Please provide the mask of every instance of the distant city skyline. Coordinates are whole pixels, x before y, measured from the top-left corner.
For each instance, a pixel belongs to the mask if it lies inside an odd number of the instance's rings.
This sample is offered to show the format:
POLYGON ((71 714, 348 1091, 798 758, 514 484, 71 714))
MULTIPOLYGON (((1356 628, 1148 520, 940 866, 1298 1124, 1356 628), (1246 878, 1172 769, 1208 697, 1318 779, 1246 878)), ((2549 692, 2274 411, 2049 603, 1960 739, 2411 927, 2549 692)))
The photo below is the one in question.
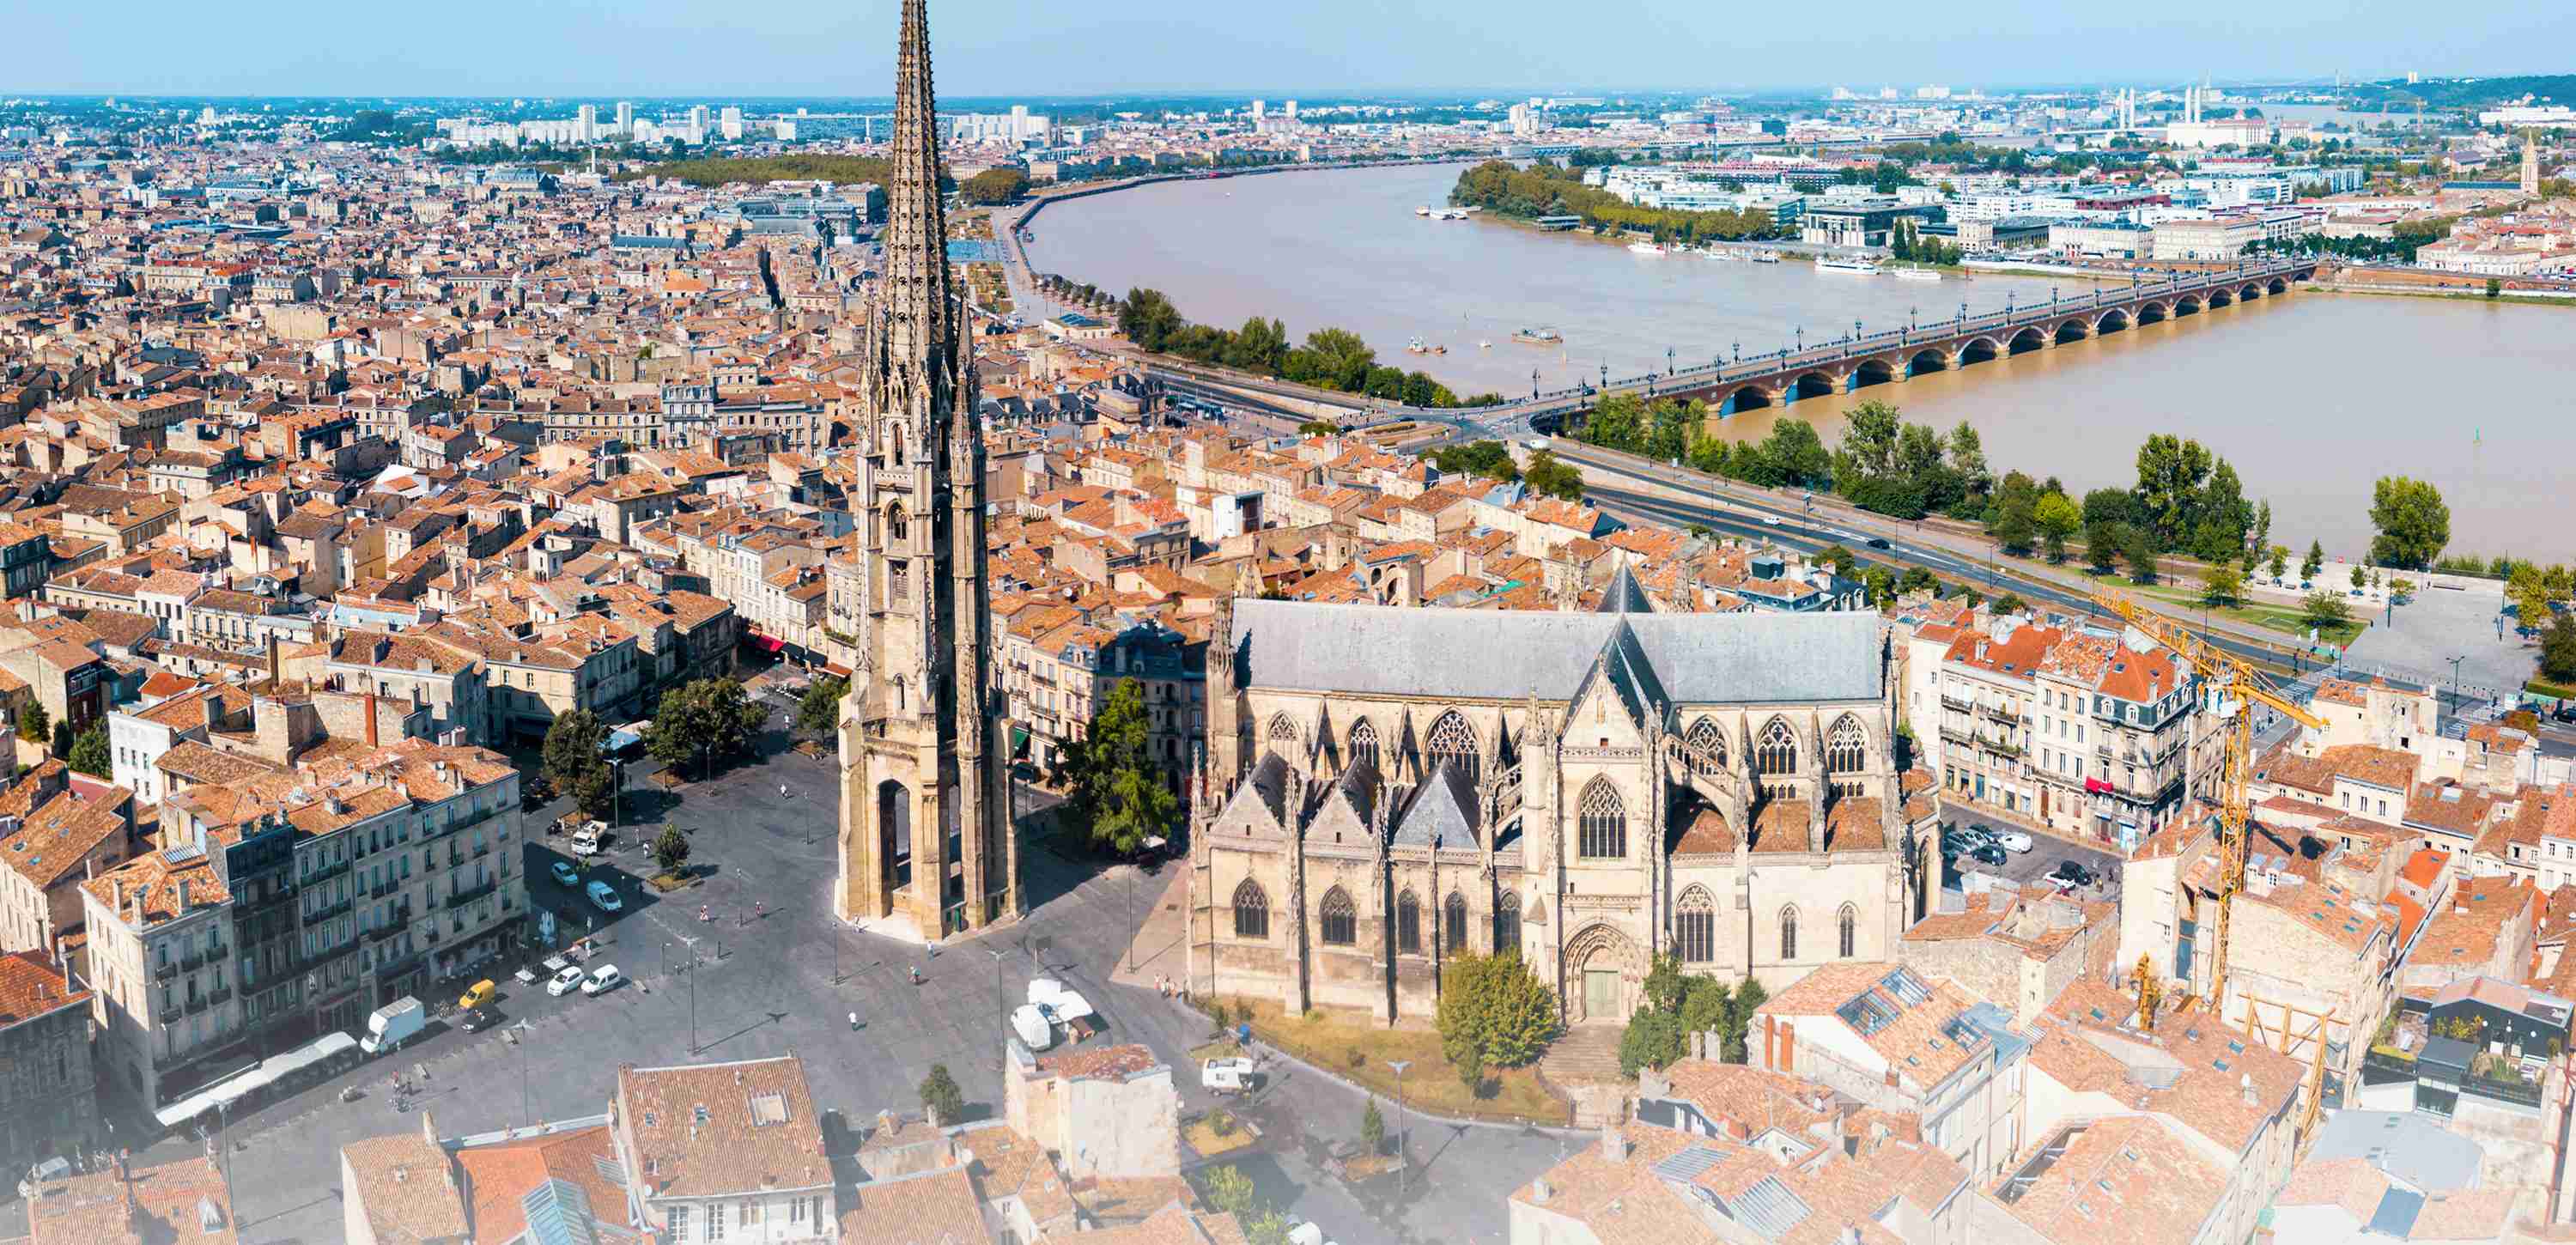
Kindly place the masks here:
MULTIPOLYGON (((1164 93, 1535 93, 1948 84, 1956 88, 2213 78, 2270 81, 2554 73, 2534 52, 2576 38, 2576 10, 2463 9, 2428 30, 2313 0, 2211 13, 2072 8, 2023 0, 1987 6, 1955 30, 1913 6, 1870 0, 1821 20, 1808 9, 1759 6, 1712 20, 1707 9, 1666 0, 1618 0, 1574 14, 1530 1, 1392 9, 1340 0, 1262 11, 1256 23, 1223 6, 1178 7, 1112 0, 1086 5, 1003 0, 978 5, 932 4, 943 97, 1075 97, 1164 93)), ((892 88, 894 0, 830 7, 800 3, 714 9, 680 0, 641 0, 613 7, 465 2, 421 11, 352 9, 301 0, 246 15, 163 0, 37 9, 16 19, 25 48, 44 49, 0 95, 799 96, 880 97, 892 88)))

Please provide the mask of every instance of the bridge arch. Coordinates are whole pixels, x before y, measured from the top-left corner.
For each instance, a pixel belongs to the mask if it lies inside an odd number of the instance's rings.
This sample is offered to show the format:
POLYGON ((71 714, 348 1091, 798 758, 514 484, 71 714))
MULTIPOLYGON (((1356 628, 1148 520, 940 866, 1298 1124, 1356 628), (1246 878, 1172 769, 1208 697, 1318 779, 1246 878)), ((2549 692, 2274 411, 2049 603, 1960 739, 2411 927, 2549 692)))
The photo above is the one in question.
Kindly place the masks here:
POLYGON ((2268 283, 2266 288, 2268 293, 2272 295, 2279 295, 2287 292, 2289 287, 2288 278, 2281 276, 2274 276, 2268 283))
POLYGON ((2131 317, 2126 308, 2113 307, 2107 309, 2094 319, 2090 332, 2095 336, 2111 332, 2121 331, 2131 327, 2131 317))
POLYGON ((1925 349, 1914 354, 1906 363, 1908 376, 1948 370, 1953 366, 1951 356, 1940 349, 1925 349))
POLYGON ((2239 301, 2249 301, 2264 296, 2264 289, 2260 283, 2250 283, 2240 288, 2239 293, 2239 301))
POLYGON ((2140 305, 2134 318, 2136 324, 2142 326, 2147 324, 2163 322, 2171 318, 2173 313, 2168 305, 2150 301, 2140 305))
POLYGON ((1791 401, 1830 396, 1841 388, 1833 377, 1823 372, 1810 372, 1799 375, 1790 385, 1788 397, 1791 401))
POLYGON ((2017 355, 2044 349, 2049 339, 2040 326, 2033 325, 2021 327, 2011 338, 2008 344, 2008 354, 2017 355))
POLYGON ((1897 366, 1885 358, 1873 357, 1859 362, 1852 371, 1849 388, 1855 390, 1866 387, 1891 383, 1898 378, 1897 366))
POLYGON ((2178 296, 2173 305, 2173 315, 2177 318, 2198 314, 2204 310, 2205 304, 2204 299, 2195 293, 2178 296))
POLYGON ((2091 335, 2091 323, 2080 317, 2069 319, 2058 325, 2053 335, 2056 341, 2061 344, 2081 340, 2091 335))
POLYGON ((1744 411, 1780 405, 1778 397, 1758 383, 1747 383, 1729 392, 1716 404, 1719 416, 1732 415, 1744 411))
POLYGON ((2217 288, 2207 292, 2207 307, 2212 310, 2231 305, 2236 301, 2233 292, 2224 288, 2217 288))
POLYGON ((1989 362, 2005 354, 2005 348, 1993 338, 1988 336, 1979 336, 1968 339, 1959 345, 1957 355, 1957 366, 1963 368, 1973 364, 1989 362))

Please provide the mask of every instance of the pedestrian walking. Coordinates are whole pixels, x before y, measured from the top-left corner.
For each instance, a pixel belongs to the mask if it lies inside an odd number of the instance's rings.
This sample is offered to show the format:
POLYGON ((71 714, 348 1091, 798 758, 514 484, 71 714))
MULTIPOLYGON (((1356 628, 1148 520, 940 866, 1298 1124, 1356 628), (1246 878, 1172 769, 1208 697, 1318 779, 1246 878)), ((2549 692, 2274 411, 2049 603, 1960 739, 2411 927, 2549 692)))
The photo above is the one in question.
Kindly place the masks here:
POLYGON ((789 789, 787 784, 782 782, 779 789, 781 798, 789 798, 789 789))
POLYGON ((857 1031, 859 1027, 859 1020, 858 1015, 854 1010, 848 1013, 848 1019, 850 1027, 853 1032, 857 1031))

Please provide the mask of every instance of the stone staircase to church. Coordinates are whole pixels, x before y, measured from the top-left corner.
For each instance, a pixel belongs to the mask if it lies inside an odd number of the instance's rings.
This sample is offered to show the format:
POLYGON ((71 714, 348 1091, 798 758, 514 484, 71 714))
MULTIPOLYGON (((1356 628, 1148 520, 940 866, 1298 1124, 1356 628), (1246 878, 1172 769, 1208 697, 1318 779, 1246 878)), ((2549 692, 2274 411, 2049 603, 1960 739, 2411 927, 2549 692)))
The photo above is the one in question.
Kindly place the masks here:
POLYGON ((1618 1059, 1621 1030, 1618 1026, 1598 1025, 1573 1026, 1549 1045, 1539 1064, 1542 1075, 1555 1086, 1570 1090, 1578 1085, 1599 1084, 1625 1085, 1618 1059))

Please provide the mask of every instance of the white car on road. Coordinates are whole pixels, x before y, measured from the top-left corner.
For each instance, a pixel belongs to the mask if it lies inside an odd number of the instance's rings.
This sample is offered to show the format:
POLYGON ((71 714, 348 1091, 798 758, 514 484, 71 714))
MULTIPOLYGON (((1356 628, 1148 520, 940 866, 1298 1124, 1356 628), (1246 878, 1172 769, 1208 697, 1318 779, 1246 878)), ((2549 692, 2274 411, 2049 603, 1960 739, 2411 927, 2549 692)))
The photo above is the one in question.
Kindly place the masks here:
POLYGON ((623 980, 620 970, 615 965, 602 965, 591 970, 587 977, 580 982, 580 991, 586 995, 596 995, 616 988, 623 980))
POLYGON ((2034 849, 2034 840, 2027 834, 2019 831, 2006 830, 1995 833, 1994 842, 2009 851, 2017 853, 2027 853, 2034 849))
POLYGON ((585 975, 582 969, 576 966, 567 966, 555 974, 549 981, 546 988, 549 996, 559 997, 570 992, 581 985, 585 975))

